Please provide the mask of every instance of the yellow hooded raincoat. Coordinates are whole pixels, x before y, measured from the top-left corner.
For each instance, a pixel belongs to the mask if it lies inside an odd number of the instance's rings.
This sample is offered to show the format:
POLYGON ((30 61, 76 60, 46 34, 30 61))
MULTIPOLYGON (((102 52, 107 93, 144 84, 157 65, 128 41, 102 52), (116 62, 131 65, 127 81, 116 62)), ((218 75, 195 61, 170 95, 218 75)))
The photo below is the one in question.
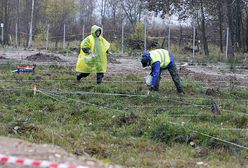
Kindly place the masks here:
POLYGON ((105 73, 107 69, 107 56, 106 52, 109 48, 110 47, 110 43, 104 39, 101 35, 98 38, 95 34, 97 30, 101 29, 101 33, 102 31, 103 30, 99 27, 95 25, 91 27, 91 35, 90 35, 83 40, 80 46, 80 54, 79 54, 76 66, 76 71, 82 73, 105 73), (83 52, 82 49, 83 48, 89 48, 92 52, 94 54, 94 58, 89 61, 87 61, 86 57, 89 57, 90 55, 83 52))

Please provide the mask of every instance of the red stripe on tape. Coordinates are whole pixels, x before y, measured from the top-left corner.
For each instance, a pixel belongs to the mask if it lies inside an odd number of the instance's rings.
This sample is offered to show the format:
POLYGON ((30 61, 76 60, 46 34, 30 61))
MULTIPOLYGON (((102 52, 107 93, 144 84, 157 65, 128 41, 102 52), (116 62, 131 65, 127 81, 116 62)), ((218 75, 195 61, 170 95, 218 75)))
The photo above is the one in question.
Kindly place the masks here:
POLYGON ((38 166, 37 167, 41 165, 41 161, 35 161, 31 164, 34 166, 38 166))
POLYGON ((24 162, 24 160, 22 159, 17 159, 16 162, 18 164, 23 164, 24 162))
POLYGON ((50 168, 58 168, 59 165, 56 163, 52 163, 50 166, 50 168))
POLYGON ((97 166, 94 164, 89 164, 85 163, 84 167, 83 165, 65 164, 60 164, 55 162, 45 161, 26 159, 22 158, 18 158, 14 156, 6 156, 2 154, 0 154, 0 165, 7 164, 13 164, 27 166, 39 167, 46 168, 94 168, 97 166))
POLYGON ((0 161, 5 163, 6 162, 10 159, 7 157, 2 157, 0 161))
POLYGON ((71 165, 67 168, 77 168, 77 166, 73 165, 71 165))

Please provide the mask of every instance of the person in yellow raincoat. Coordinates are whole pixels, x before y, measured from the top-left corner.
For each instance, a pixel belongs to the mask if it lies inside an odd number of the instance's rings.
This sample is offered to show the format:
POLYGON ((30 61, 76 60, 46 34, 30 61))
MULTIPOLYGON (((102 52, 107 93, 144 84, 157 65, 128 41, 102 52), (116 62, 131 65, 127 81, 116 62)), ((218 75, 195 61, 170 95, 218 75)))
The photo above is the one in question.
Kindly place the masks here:
POLYGON ((80 48, 80 54, 79 54, 76 66, 77 78, 78 82, 81 78, 86 77, 91 73, 96 73, 97 75, 97 84, 101 83, 104 76, 104 73, 106 73, 107 67, 107 58, 108 50, 110 46, 110 43, 102 37, 102 28, 98 26, 94 25, 91 29, 91 35, 87 36, 81 43, 80 48))

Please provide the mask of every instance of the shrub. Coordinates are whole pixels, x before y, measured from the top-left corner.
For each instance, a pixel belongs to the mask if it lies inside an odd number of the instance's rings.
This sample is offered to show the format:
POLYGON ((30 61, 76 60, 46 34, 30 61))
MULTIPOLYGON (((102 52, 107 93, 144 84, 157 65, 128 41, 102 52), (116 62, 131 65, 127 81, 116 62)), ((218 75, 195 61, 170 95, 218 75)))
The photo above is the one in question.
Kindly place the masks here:
POLYGON ((167 144, 171 144, 176 141, 179 142, 186 142, 187 133, 185 129, 181 126, 179 125, 175 125, 171 123, 167 122, 157 123, 156 121, 149 132, 149 136, 152 137, 150 138, 156 141, 162 142, 167 144))

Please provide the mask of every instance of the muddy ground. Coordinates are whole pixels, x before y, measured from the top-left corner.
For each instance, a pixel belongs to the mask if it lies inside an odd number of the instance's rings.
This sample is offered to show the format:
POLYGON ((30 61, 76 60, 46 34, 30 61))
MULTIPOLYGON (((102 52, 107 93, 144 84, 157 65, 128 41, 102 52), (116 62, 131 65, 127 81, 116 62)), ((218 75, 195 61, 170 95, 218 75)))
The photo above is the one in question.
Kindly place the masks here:
MULTIPOLYGON (((244 65, 231 69, 230 65, 222 63, 208 64, 194 64, 185 62, 181 63, 177 62, 177 66, 180 74, 182 77, 186 76, 198 81, 202 82, 208 87, 227 87, 231 85, 234 85, 238 87, 248 87, 248 66, 244 65)), ((10 50, 5 50, 0 50, 0 63, 10 62, 14 62, 18 64, 26 64, 49 65, 54 64, 58 65, 62 65, 74 67, 78 58, 76 54, 65 55, 50 53, 46 51, 28 50, 18 50, 14 49, 10 50)), ((108 70, 106 76, 115 74, 122 75, 126 75, 130 73, 135 73, 139 74, 148 75, 150 70, 149 68, 143 69, 140 64, 139 58, 118 57, 111 56, 109 59, 108 70)), ((168 72, 164 71, 163 75, 166 79, 170 79, 168 72)))
POLYGON ((24 59, 30 61, 35 62, 66 62, 58 56, 54 56, 53 54, 45 54, 38 52, 40 53, 33 54, 35 55, 28 56, 24 59))
MULTIPOLYGON (((178 70, 181 76, 184 77, 186 76, 198 81, 202 82, 206 87, 211 88, 217 88, 228 87, 232 85, 239 87, 248 87, 248 67, 244 66, 239 67, 235 69, 230 69, 230 66, 222 63, 198 65, 199 64, 181 63, 177 63, 178 70)), ((63 162, 68 162, 77 164, 90 162, 97 165, 96 167, 100 167, 104 166, 102 163, 86 156, 84 157, 78 157, 74 155, 69 154, 60 148, 56 146, 48 145, 40 145, 32 144, 22 140, 0 137, 0 154, 3 153, 20 157, 26 157, 32 159, 48 160, 52 161, 63 162)), ((8 62, 24 65, 23 64, 29 65, 36 64, 37 66, 42 65, 49 65, 53 64, 60 65, 70 66, 74 67, 76 63, 77 59, 77 54, 64 56, 59 54, 51 54, 46 51, 26 50, 7 49, 3 50, 0 50, 0 63, 4 64, 8 62)), ((106 76, 116 74, 122 76, 124 76, 131 73, 135 73, 145 75, 149 75, 150 69, 148 68, 144 69, 140 66, 139 58, 116 57, 118 58, 111 57, 108 66, 108 71, 106 76)), ((161 78, 170 79, 168 72, 165 72, 161 78)))

